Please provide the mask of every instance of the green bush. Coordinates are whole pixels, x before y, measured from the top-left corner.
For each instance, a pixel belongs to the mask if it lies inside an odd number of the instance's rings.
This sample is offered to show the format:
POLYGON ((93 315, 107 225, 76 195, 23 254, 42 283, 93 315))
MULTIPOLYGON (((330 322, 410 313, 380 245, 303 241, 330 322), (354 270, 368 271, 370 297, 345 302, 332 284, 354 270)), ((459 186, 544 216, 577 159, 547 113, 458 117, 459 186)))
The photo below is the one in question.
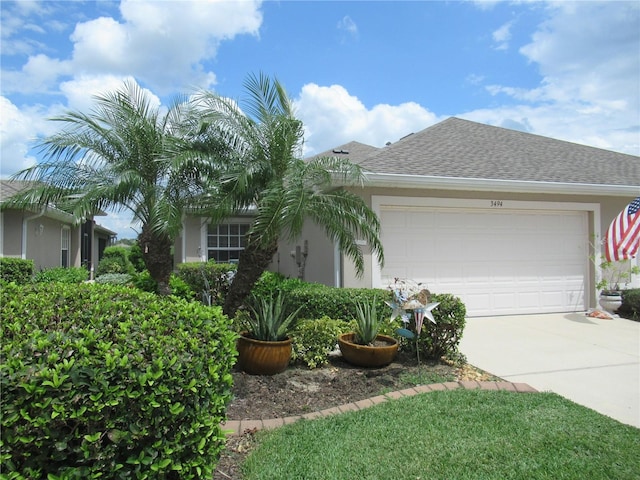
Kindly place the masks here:
POLYGON ((171 274, 170 278, 169 283, 171 290, 172 295, 186 300, 193 301, 196 297, 195 292, 193 292, 189 285, 179 277, 175 274, 171 274))
POLYGON ((622 304, 617 313, 621 316, 625 318, 640 321, 640 289, 630 289, 622 292, 622 304))
POLYGON ((103 256, 99 262, 95 273, 96 277, 99 276, 110 273, 116 273, 121 274, 125 273, 129 274, 134 273, 134 269, 128 259, 128 248, 117 246, 112 246, 105 248, 103 256))
POLYGON ((157 293, 158 289, 157 283, 151 276, 147 269, 140 273, 134 277, 133 282, 136 288, 146 292, 153 293, 157 293))
POLYGON ((231 367, 234 362, 236 337, 220 309, 178 299, 159 297, 130 288, 85 283, 77 285, 58 284, 6 285, 0 292, 0 303, 3 309, 0 378, 2 397, 0 456, 3 478, 47 478, 52 479, 95 478, 182 479, 211 478, 218 457, 224 446, 224 435, 219 425, 231 396, 231 367))
POLYGON ((208 303, 202 297, 203 293, 210 295, 211 305, 222 305, 229 288, 229 272, 235 272, 237 267, 233 264, 218 263, 212 262, 202 263, 198 261, 193 263, 183 263, 178 265, 176 275, 185 282, 198 298, 202 298, 203 302, 208 303))
POLYGON ((81 283, 88 280, 89 276, 89 273, 87 269, 83 267, 71 267, 67 268, 63 267, 52 268, 43 270, 35 274, 34 278, 34 282, 39 283, 45 283, 52 282, 72 284, 77 283, 81 283))
POLYGON ((110 273, 99 276, 95 280, 95 282, 100 284, 123 285, 127 285, 133 283, 133 278, 131 275, 122 273, 110 273))
POLYGON ((328 354, 336 348, 338 334, 349 332, 349 324, 341 320, 335 320, 325 316, 321 318, 309 320, 310 319, 301 320, 296 327, 291 333, 292 343, 292 362, 300 361, 304 363, 311 369, 328 364, 328 354))
POLYGON ((289 278, 279 273, 267 271, 265 271, 261 276, 252 289, 252 294, 257 297, 270 297, 276 295, 280 291, 288 297, 290 292, 297 289, 302 288, 309 284, 296 278, 289 278))
POLYGON ((454 358, 458 355, 458 346, 461 339, 466 322, 466 308, 463 302, 458 298, 450 294, 433 294, 430 301, 433 302, 440 302, 440 305, 433 310, 432 313, 436 323, 425 320, 420 337, 420 357, 427 358, 439 359, 444 356, 454 358))
POLYGON ((18 284, 25 284, 30 282, 32 278, 34 269, 34 264, 33 260, 7 257, 0 257, 0 278, 7 282, 14 282, 18 284))
POLYGON ((356 307, 356 302, 367 303, 376 302, 377 311, 389 310, 389 316, 391 311, 384 301, 390 301, 391 295, 389 291, 378 289, 352 288, 340 288, 330 287, 318 284, 311 284, 307 283, 289 292, 287 296, 290 310, 302 307, 299 314, 300 318, 320 318, 324 316, 336 319, 350 320, 357 318, 356 307))
POLYGON ((146 268, 143 258, 142 250, 137 242, 129 248, 127 258, 133 267, 135 271, 139 273, 145 270, 146 268))

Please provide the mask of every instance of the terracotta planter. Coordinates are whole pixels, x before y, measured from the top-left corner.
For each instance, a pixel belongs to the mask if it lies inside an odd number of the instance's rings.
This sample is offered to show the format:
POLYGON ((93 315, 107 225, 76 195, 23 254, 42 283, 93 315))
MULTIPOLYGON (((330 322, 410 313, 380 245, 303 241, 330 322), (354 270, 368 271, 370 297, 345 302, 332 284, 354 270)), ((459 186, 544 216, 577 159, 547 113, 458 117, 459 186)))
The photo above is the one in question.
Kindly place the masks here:
POLYGON ((338 336, 338 343, 344 359, 353 365, 367 367, 381 367, 387 365, 393 361, 398 351, 398 343, 394 338, 384 335, 377 335, 376 342, 384 343, 384 345, 377 346, 361 345, 354 342, 355 333, 347 333, 338 336))
POLYGON ((258 375, 272 375, 286 370, 291 357, 291 339, 287 339, 283 341, 263 341, 254 339, 248 336, 247 332, 243 332, 237 341, 238 357, 238 364, 241 369, 247 373, 258 375))

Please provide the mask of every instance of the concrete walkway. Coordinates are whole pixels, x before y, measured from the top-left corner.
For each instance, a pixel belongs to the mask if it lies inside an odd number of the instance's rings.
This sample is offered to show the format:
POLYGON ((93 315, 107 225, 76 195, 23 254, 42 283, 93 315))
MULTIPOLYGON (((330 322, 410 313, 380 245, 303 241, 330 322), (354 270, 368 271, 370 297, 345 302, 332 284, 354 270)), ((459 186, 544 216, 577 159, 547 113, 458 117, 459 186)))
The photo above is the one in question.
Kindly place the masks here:
POLYGON ((468 389, 503 390, 522 393, 537 391, 527 384, 510 382, 498 382, 488 381, 484 382, 474 381, 461 381, 459 382, 449 382, 419 386, 389 393, 363 400, 302 415, 279 418, 252 420, 229 420, 221 424, 221 428, 230 436, 238 435, 250 431, 265 429, 272 429, 304 419, 313 419, 363 409, 394 399, 442 390, 453 390, 461 388, 468 389))
POLYGON ((582 313, 492 317, 468 319, 460 346, 461 352, 465 354, 469 363, 508 381, 527 383, 539 391, 551 391, 580 404, 627 424, 640 427, 640 323, 624 319, 602 320, 588 317, 582 313))

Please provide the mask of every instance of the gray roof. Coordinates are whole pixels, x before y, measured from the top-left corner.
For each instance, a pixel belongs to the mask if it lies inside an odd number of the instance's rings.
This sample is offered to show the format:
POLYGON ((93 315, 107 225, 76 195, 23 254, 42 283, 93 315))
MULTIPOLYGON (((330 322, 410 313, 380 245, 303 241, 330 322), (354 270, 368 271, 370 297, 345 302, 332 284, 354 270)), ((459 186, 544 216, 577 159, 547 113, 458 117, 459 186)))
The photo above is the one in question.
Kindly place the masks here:
POLYGON ((370 146, 370 154, 354 160, 371 173, 382 174, 472 179, 587 184, 591 185, 640 186, 640 157, 596 148, 536 135, 483 124, 453 117, 417 133, 408 135, 395 143, 379 149, 370 146))
POLYGON ((33 182, 2 179, 0 179, 0 202, 7 200, 14 195, 32 185, 33 182))
POLYGON ((334 156, 348 159, 350 162, 359 164, 360 163, 373 154, 381 149, 369 145, 354 141, 348 143, 320 153, 310 158, 325 157, 332 157, 334 156))

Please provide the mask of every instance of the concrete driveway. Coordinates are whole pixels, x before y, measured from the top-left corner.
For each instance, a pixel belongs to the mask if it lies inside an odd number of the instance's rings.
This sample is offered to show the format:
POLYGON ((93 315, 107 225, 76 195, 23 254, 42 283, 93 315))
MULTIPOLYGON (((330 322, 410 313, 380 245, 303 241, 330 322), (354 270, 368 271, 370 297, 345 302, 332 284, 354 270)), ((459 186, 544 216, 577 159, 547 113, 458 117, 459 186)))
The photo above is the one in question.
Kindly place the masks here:
POLYGON ((618 318, 607 320, 590 318, 581 313, 554 314, 469 318, 459 347, 471 364, 509 381, 526 383, 540 391, 551 391, 580 404, 627 424, 640 427, 640 323, 618 318))

